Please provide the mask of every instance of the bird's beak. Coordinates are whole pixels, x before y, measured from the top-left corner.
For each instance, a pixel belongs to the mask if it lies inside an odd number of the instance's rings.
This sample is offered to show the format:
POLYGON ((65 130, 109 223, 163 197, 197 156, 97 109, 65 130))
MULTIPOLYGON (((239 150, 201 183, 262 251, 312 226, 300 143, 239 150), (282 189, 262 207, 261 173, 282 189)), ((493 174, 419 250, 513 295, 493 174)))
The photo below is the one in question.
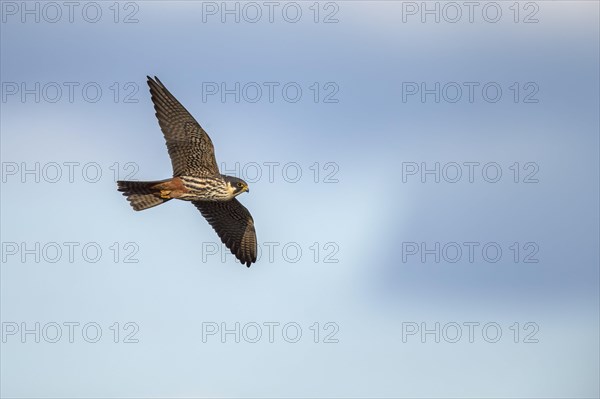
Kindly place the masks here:
POLYGON ((245 188, 245 191, 249 193, 249 188, 247 185, 245 188))

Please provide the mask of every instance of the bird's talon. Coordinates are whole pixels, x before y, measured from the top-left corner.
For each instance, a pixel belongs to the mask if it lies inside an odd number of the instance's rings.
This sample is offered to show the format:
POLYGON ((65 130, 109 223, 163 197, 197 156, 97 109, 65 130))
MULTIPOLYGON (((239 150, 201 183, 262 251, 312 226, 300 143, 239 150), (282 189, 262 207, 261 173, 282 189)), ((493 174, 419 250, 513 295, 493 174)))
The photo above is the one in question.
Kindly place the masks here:
POLYGON ((164 199, 169 199, 171 191, 169 190, 161 190, 160 193, 160 197, 164 199))

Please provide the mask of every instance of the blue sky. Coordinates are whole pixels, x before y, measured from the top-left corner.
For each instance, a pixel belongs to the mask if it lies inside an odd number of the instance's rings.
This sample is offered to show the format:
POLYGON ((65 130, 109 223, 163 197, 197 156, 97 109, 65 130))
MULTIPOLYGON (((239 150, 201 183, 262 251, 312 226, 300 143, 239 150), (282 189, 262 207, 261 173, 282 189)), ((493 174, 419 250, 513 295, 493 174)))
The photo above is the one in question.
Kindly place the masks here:
POLYGON ((274 4, 250 3, 220 2, 160 1, 78 3, 73 9, 28 3, 2 1, 1 50, 2 267, 1 272, 1 395, 15 397, 598 397, 599 364, 598 183, 599 33, 597 2, 481 2, 472 10, 428 2, 429 10, 439 9, 439 23, 416 2, 303 2, 274 4), (250 180, 251 192, 239 198, 254 216, 262 256, 250 270, 236 262, 192 205, 176 201, 136 214, 116 190, 115 178, 164 179, 171 175, 171 166, 145 83, 146 75, 157 75, 210 134, 223 171, 250 180))

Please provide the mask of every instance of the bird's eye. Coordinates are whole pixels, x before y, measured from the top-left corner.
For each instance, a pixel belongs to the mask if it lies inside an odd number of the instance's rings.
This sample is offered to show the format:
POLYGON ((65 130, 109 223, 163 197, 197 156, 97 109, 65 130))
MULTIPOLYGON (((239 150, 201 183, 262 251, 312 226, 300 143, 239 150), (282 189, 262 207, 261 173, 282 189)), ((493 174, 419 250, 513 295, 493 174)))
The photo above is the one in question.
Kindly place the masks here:
POLYGON ((239 182, 237 184, 238 187, 242 188, 243 187, 243 183, 239 182))

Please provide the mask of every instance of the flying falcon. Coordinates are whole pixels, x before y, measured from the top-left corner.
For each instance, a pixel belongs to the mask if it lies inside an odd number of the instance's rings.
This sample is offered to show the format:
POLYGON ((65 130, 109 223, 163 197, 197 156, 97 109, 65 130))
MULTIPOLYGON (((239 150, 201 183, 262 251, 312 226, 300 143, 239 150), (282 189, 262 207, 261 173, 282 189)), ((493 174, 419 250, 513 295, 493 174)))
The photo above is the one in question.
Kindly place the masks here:
POLYGON ((201 126, 167 89, 158 78, 148 78, 148 84, 159 124, 165 138, 173 169, 173 178, 157 181, 144 182, 138 181, 117 181, 118 189, 127 199, 134 210, 139 211, 162 204, 172 199, 191 201, 217 233, 221 240, 241 262, 249 267, 257 259, 257 242, 253 219, 250 213, 235 197, 244 192, 250 192, 246 182, 238 178, 221 174, 218 168, 211 139, 201 126))

